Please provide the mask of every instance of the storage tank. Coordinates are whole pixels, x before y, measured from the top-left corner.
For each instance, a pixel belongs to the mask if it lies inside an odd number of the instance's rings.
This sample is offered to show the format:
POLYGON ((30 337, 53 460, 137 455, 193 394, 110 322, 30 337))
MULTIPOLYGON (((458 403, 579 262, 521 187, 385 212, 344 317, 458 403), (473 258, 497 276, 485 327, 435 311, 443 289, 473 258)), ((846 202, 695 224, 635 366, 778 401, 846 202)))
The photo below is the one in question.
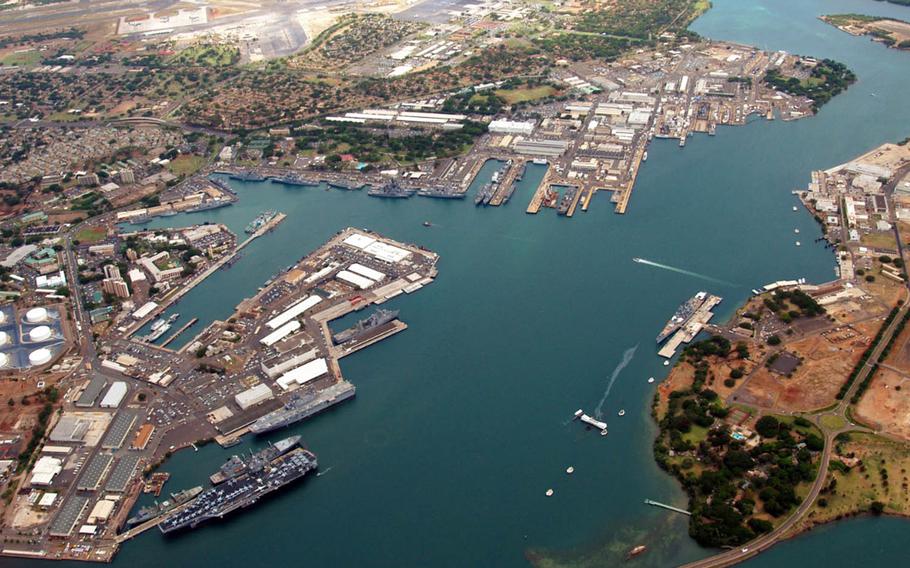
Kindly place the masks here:
POLYGON ((51 351, 46 348, 41 348, 31 352, 29 355, 29 365, 36 366, 44 364, 50 361, 52 357, 51 351))
POLYGON ((0 311, 0 324, 5 323, 7 318, 6 313, 2 311, 0 311))
POLYGON ((8 333, 3 331, 0 331, 0 346, 8 344, 10 341, 10 337, 8 333))
POLYGON ((38 323, 46 321, 48 318, 48 313, 46 309, 42 307, 37 307, 29 310, 26 314, 26 318, 27 322, 32 323, 38 323))
POLYGON ((9 357, 8 355, 4 353, 0 353, 0 368, 5 367, 8 365, 9 361, 9 357))
POLYGON ((48 340, 52 336, 52 332, 51 327, 44 325, 33 328, 29 332, 29 340, 33 342, 39 342, 48 340))

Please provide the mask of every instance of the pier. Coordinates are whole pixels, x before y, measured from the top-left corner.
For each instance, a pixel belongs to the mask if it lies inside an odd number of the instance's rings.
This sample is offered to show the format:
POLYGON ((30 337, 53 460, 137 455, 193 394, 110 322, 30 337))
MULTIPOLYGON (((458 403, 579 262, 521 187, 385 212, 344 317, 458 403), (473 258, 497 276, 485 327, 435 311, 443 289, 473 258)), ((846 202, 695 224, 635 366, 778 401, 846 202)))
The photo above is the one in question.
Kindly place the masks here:
POLYGON ((491 206, 501 206, 510 189, 516 182, 516 178, 525 166, 526 162, 520 160, 513 163, 500 182, 489 204, 491 206))
POLYGON ((634 154, 630 170, 630 179, 626 187, 619 197, 615 210, 616 213, 623 214, 626 212, 637 177, 646 147, 646 145, 642 145, 634 154))
POLYGON ((645 499, 644 502, 645 504, 662 508, 675 512, 689 516, 691 516, 690 512, 686 510, 669 505, 654 501, 649 499, 645 499))
POLYGON ((198 318, 195 317, 185 324, 174 333, 165 340, 161 345, 161 347, 166 347, 169 343, 173 342, 176 338, 189 328, 196 324, 198 322, 198 318))

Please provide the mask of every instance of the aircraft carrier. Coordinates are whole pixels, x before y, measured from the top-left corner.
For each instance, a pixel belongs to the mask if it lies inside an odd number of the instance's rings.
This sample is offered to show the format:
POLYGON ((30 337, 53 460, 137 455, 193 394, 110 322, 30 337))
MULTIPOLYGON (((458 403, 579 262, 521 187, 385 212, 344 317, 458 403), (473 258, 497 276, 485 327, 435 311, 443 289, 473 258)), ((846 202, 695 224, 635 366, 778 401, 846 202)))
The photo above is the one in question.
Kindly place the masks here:
POLYGON ((216 485, 245 473, 260 471, 266 464, 277 458, 298 446, 301 438, 300 436, 293 436, 278 441, 274 444, 270 444, 265 448, 245 459, 239 456, 234 455, 214 473, 209 477, 212 484, 216 485))
POLYGON ((284 455, 276 458, 264 465, 258 472, 242 474, 204 492, 188 505, 164 518, 157 527, 165 534, 188 528, 195 528, 201 523, 216 518, 221 518, 234 511, 253 505, 261 498, 301 478, 318 467, 316 456, 311 452, 302 448, 295 448, 284 455))
POLYGON ((367 318, 359 321, 353 326, 338 333, 333 336, 334 343, 338 345, 352 341, 364 336, 371 331, 397 318, 399 314, 399 310, 391 310, 379 309, 367 318))
POLYGON ((294 395, 283 407, 261 417, 250 426, 250 431, 256 434, 262 434, 283 428, 313 415, 353 396, 356 390, 354 386, 347 382, 341 382, 315 393, 300 395, 294 395))

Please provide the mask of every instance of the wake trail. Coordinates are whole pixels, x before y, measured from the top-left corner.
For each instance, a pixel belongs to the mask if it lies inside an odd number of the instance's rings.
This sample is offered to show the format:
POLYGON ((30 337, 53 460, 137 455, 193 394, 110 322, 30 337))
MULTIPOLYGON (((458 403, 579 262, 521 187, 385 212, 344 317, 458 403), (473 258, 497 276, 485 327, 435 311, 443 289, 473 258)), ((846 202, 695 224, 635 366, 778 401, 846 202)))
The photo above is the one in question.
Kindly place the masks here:
POLYGON ((734 283, 709 276, 677 267, 659 263, 641 258, 637 258, 633 261, 657 268, 674 272, 690 276, 704 280, 731 287, 736 286, 734 283))
POLYGON ((594 412, 596 418, 602 418, 602 408, 610 393, 613 387, 615 382, 622 371, 632 360, 639 344, 625 350, 622 360, 613 371, 610 377, 607 387, 594 412))

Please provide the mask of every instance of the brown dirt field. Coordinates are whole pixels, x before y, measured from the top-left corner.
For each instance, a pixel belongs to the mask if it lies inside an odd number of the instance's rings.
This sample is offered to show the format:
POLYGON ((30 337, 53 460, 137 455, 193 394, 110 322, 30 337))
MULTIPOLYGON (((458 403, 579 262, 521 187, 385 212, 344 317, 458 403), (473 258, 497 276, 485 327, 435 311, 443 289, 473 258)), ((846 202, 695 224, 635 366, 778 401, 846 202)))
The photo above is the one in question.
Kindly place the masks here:
POLYGON ((834 402, 836 394, 869 342, 869 335, 865 335, 849 341, 834 343, 821 336, 813 336, 788 344, 786 349, 803 359, 803 363, 798 367, 791 378, 783 377, 764 368, 757 370, 738 394, 737 402, 775 408, 784 411, 807 411, 828 406, 834 402))
POLYGON ((876 279, 871 283, 862 281, 860 287, 868 293, 888 305, 888 309, 894 306, 898 300, 906 297, 905 288, 897 282, 888 278, 881 274, 880 264, 876 261, 876 267, 870 272, 876 279))
POLYGON ((865 423, 878 426, 885 432, 905 440, 910 440, 910 378, 901 375, 889 369, 881 368, 874 378, 868 389, 856 407, 857 417, 865 423))
POLYGON ((906 372, 910 373, 910 326, 905 326, 904 330, 900 334, 893 345, 890 354, 884 362, 906 372))
POLYGON ((659 400, 657 406, 657 414, 658 420, 664 416, 667 410, 670 393, 677 390, 683 390, 691 387, 694 377, 694 368, 688 364, 677 364, 671 371, 667 378, 659 384, 658 389, 659 400))

